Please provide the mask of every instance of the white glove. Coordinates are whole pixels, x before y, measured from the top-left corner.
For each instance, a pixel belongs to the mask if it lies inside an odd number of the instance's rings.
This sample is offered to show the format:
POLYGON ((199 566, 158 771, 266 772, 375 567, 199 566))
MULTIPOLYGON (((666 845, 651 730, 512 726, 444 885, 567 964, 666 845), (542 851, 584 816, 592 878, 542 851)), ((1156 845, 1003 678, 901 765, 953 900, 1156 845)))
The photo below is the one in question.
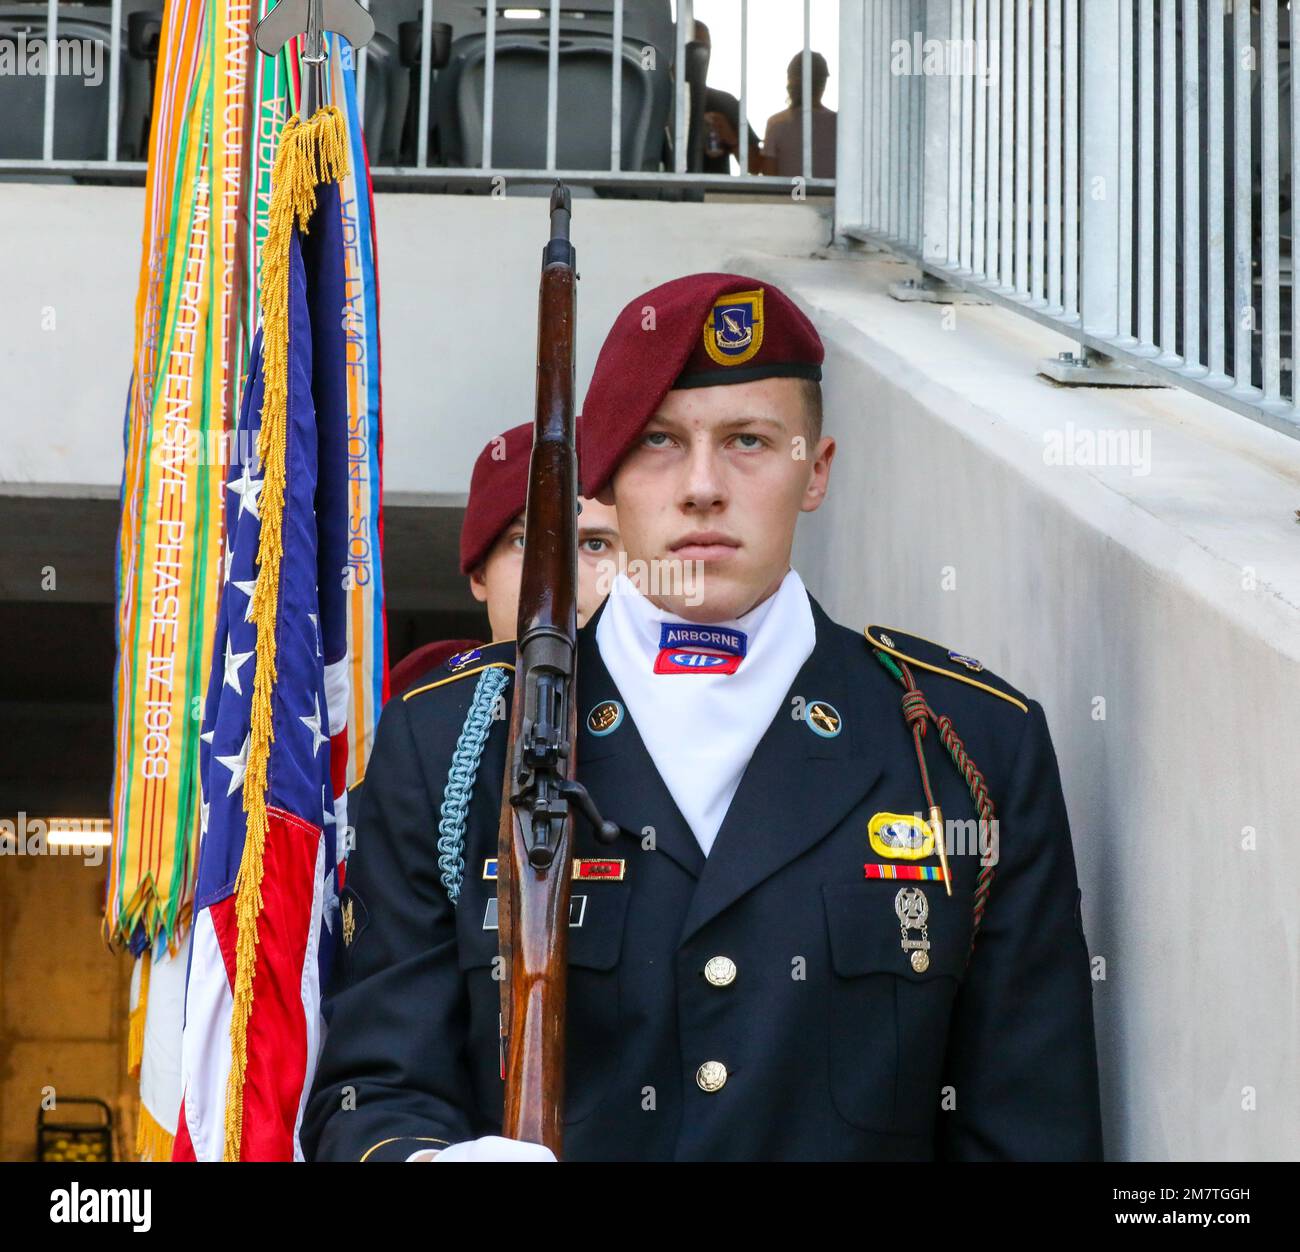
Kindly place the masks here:
POLYGON ((489 1135, 474 1140, 457 1143, 440 1150, 423 1149, 412 1154, 407 1161, 496 1162, 556 1162, 557 1158, 550 1149, 542 1145, 493 1135, 489 1135))

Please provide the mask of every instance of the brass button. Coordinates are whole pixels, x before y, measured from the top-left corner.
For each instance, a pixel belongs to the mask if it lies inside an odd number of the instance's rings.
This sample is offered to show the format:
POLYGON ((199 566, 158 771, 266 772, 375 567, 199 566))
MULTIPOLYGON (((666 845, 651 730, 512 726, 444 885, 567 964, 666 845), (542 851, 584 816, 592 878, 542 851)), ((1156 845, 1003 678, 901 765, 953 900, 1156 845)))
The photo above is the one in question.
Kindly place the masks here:
POLYGON ((719 987, 730 985, 736 978, 737 968, 734 962, 726 956, 718 955, 709 959, 704 968, 704 974, 706 979, 711 985, 719 987))
POLYGON ((696 1078, 697 1084, 703 1091, 711 1093, 721 1089, 725 1084, 728 1078, 728 1073, 724 1064, 717 1061, 707 1061, 697 1068, 696 1078))

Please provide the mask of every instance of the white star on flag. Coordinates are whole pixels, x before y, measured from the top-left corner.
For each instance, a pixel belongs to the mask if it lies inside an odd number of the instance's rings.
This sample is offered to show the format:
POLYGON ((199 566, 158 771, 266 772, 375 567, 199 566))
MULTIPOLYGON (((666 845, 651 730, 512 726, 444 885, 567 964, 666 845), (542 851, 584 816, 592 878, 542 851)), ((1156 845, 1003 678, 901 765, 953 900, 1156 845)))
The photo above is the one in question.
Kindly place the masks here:
POLYGON ((246 772, 251 740, 251 732, 245 738, 239 754, 234 756, 219 756, 215 758, 222 766, 230 770, 232 775, 227 792, 227 796, 234 794, 237 789, 242 786, 246 772))
POLYGON ((243 694, 239 677, 239 669, 255 654, 251 651, 236 654, 232 652, 229 638, 227 638, 224 671, 223 686, 229 686, 239 694, 243 694))
POLYGON ((321 722, 319 704, 319 694, 314 697, 315 710, 313 716, 303 716, 298 719, 313 732, 313 756, 317 755, 320 744, 328 742, 328 736, 321 734, 321 722))
POLYGON ((225 545, 224 556, 224 581, 228 583, 230 580, 231 569, 234 553, 233 546, 228 540, 225 545))
POLYGON ((243 620, 247 622, 252 622, 252 599, 256 585, 256 579, 246 581, 235 581, 231 584, 248 597, 243 620))
POLYGON ((260 521, 257 504, 265 480, 252 478, 250 474, 250 462, 246 460, 243 466, 243 472, 240 479, 227 484, 228 489, 240 496, 240 503, 236 520, 246 511, 251 512, 254 518, 260 521))

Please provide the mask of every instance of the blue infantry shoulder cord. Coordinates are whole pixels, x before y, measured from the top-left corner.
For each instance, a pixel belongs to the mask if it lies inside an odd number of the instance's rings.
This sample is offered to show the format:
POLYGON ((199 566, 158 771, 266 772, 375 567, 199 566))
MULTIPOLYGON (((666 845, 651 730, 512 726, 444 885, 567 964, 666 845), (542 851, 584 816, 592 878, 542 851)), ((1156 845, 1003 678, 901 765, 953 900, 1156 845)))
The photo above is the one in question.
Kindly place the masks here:
POLYGON ((493 707, 499 694, 509 680, 509 671, 502 667, 485 668, 479 678, 452 758, 440 811, 438 849, 441 878, 453 906, 457 904, 464 873, 464 841, 467 813, 479 765, 491 726, 493 707))

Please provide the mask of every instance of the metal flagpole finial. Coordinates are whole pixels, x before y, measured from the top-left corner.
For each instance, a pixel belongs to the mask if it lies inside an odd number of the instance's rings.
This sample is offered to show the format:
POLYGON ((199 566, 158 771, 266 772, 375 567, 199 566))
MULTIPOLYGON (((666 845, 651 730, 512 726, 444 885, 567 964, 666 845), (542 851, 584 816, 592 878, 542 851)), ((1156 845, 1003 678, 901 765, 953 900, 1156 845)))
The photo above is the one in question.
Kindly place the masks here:
POLYGON ((324 70, 328 57, 324 36, 327 30, 341 35, 357 50, 372 40, 375 28, 373 17, 355 0, 281 0, 257 25, 254 38, 259 51, 268 56, 277 55, 289 39, 299 35, 304 36, 300 60, 311 70, 304 78, 304 115, 309 116, 324 97, 324 70))

